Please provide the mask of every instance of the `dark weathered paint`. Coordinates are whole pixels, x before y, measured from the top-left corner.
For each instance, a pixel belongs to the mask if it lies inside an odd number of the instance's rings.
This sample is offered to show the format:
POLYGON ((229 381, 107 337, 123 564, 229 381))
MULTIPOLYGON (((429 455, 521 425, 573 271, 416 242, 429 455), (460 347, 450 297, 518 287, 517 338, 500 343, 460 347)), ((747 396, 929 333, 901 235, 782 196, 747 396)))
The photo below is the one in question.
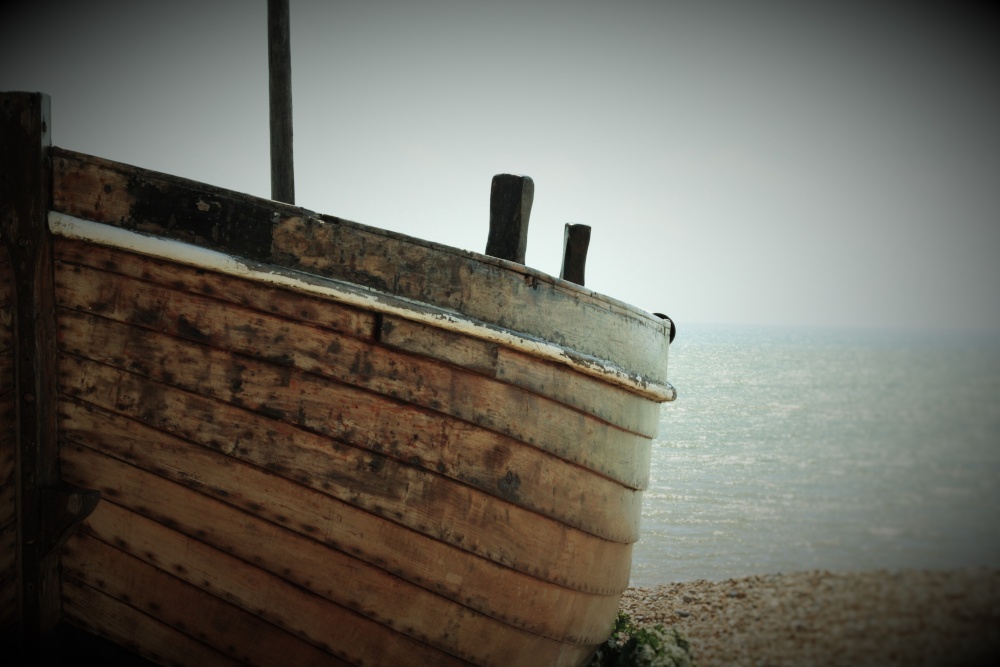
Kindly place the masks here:
POLYGON ((177 240, 245 258, 369 287, 441 308, 452 309, 477 320, 569 348, 567 353, 584 364, 608 361, 637 382, 636 394, 652 383, 655 396, 666 386, 667 330, 661 320, 633 307, 521 265, 328 216, 320 216, 299 208, 134 167, 54 148, 54 210, 78 217, 177 240))
POLYGON ((48 639, 59 619, 58 559, 45 549, 42 514, 42 490, 58 481, 55 375, 55 350, 51 244, 46 221, 51 192, 49 161, 49 98, 38 93, 7 93, 0 97, 0 136, 3 142, 0 158, 0 231, 10 256, 15 291, 14 324, 16 438, 17 522, 17 564, 19 581, 19 618, 25 661, 44 662, 50 643, 48 639))

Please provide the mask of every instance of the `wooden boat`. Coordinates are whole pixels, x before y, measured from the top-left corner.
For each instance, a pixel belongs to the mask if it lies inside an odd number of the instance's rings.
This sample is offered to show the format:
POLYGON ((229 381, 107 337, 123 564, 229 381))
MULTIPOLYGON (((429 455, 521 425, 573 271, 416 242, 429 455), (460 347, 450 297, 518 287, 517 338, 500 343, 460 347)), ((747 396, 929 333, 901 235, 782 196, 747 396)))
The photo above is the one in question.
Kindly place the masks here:
POLYGON ((0 254, 0 626, 18 637, 30 662, 50 649, 52 629, 71 625, 163 665, 584 665, 610 632, 629 573, 660 404, 675 396, 666 376, 670 321, 514 262, 434 244, 297 208, 47 145, 47 97, 35 94, 3 95, 3 250, 0 254))

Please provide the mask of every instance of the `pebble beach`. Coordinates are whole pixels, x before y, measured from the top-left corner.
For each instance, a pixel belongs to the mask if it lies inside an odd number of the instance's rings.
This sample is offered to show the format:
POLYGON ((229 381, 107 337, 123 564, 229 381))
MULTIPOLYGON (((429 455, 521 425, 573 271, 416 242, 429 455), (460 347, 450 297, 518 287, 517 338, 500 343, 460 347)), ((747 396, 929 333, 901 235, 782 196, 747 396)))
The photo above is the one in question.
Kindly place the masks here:
POLYGON ((737 667, 930 666, 1000 665, 1000 569, 963 569, 856 572, 844 573, 821 571, 754 576, 720 581, 695 581, 626 590, 621 604, 639 626, 658 624, 677 627, 688 636, 698 667, 737 667))

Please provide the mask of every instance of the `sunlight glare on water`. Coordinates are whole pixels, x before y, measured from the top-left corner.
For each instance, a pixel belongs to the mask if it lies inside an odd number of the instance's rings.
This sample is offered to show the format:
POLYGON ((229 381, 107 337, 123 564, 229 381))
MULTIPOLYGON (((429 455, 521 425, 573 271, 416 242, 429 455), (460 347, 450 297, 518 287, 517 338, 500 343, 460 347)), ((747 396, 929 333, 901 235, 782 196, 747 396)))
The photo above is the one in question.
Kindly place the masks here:
POLYGON ((679 390, 678 400, 661 408, 660 436, 653 442, 650 488, 644 494, 642 537, 634 549, 632 585, 821 568, 847 570, 1000 564, 1000 342, 995 338, 951 337, 728 327, 690 326, 671 348, 671 380, 679 390))

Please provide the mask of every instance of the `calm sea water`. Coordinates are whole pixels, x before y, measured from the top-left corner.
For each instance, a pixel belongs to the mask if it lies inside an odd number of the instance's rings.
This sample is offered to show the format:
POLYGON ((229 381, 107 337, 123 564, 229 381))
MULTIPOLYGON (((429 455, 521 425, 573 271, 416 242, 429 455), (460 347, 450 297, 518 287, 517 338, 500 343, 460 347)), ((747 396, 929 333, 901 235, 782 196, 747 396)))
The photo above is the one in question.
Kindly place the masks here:
POLYGON ((660 437, 653 443, 650 489, 644 494, 643 535, 633 552, 633 586, 820 568, 844 570, 954 567, 970 565, 1000 566, 1000 337, 841 332, 688 325, 671 348, 670 374, 680 398, 661 409, 660 437))

